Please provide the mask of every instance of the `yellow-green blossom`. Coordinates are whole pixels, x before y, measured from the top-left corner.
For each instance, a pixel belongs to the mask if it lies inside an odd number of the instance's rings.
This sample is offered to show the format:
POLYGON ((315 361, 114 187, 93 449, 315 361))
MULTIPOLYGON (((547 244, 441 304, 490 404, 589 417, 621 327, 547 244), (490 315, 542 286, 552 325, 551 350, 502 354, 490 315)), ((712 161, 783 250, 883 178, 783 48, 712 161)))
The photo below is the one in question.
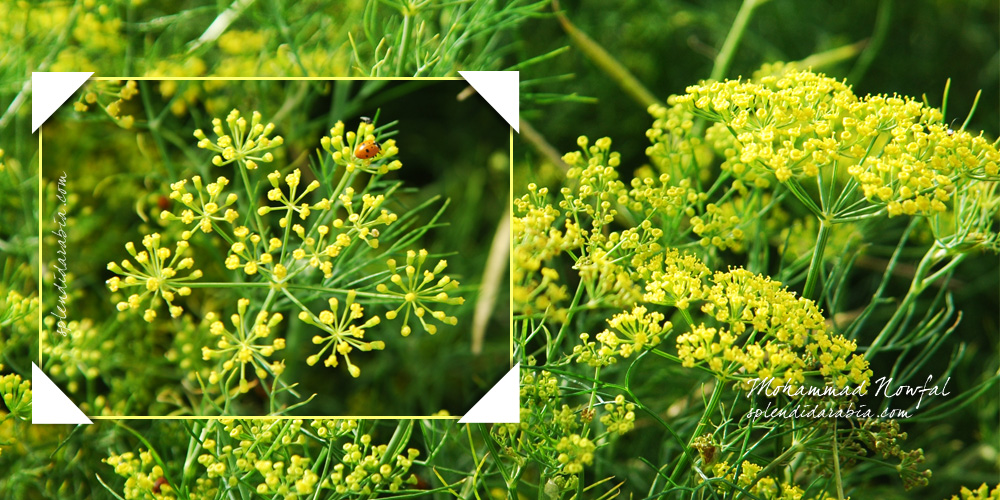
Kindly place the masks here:
POLYGON ((209 382, 213 384, 230 377, 230 373, 235 374, 235 370, 239 368, 239 390, 244 393, 250 390, 246 372, 247 365, 250 364, 259 380, 265 380, 270 374, 279 375, 284 371, 284 360, 271 362, 266 359, 285 348, 285 338, 269 339, 273 329, 284 317, 279 313, 270 314, 263 309, 251 318, 247 311, 250 303, 249 299, 241 298, 238 302, 238 313, 231 316, 230 321, 233 331, 229 330, 223 322, 216 319, 214 312, 206 315, 205 322, 210 324, 210 333, 218 339, 214 347, 202 346, 202 353, 205 360, 223 360, 219 367, 211 372, 209 382))
MULTIPOLYGON (((229 193, 224 200, 220 199, 223 190, 230 182, 228 178, 221 176, 214 182, 204 185, 200 176, 193 176, 191 181, 195 189, 194 193, 187 191, 187 179, 172 183, 169 198, 177 201, 186 207, 178 216, 172 212, 165 210, 161 212, 161 219, 169 221, 179 221, 188 226, 194 225, 204 233, 211 233, 216 224, 224 222, 231 224, 239 217, 239 213, 234 209, 230 207, 236 203, 238 196, 234 193, 229 193)), ((193 230, 185 230, 181 235, 182 239, 187 240, 193 235, 193 230)))
POLYGON ((596 445, 588 439, 577 434, 562 437, 556 445, 556 449, 559 453, 556 459, 562 466, 561 471, 570 475, 577 475, 582 473, 584 466, 592 464, 596 445))
POLYGON ((829 332, 824 318, 813 301, 796 296, 778 282, 736 267, 727 272, 716 272, 703 299, 701 310, 722 326, 717 328, 701 323, 677 338, 678 354, 685 366, 705 365, 722 380, 736 379, 744 381, 773 378, 778 384, 785 383, 795 387, 804 383, 806 372, 815 370, 831 384, 839 388, 849 384, 866 385, 872 372, 863 357, 854 353, 858 347, 855 342, 829 332))
POLYGON ((607 427, 608 432, 614 433, 622 435, 633 429, 635 425, 635 405, 632 403, 626 403, 624 395, 617 395, 613 403, 606 404, 604 408, 607 413, 600 418, 601 423, 607 427))
POLYGON ((635 306, 632 310, 617 314, 607 321, 611 329, 607 329, 596 335, 596 342, 589 341, 589 334, 580 334, 584 344, 575 346, 573 350, 577 362, 583 362, 595 367, 608 365, 618 361, 618 357, 628 358, 634 354, 639 354, 658 345, 665 334, 671 332, 672 324, 668 321, 664 322, 664 315, 658 312, 647 312, 646 306, 635 306))
MULTIPOLYGON (((7 374, 0 377, 0 396, 11 416, 23 421, 27 421, 31 419, 32 413, 32 400, 31 381, 22 379, 20 375, 16 374, 7 374)), ((5 419, 0 415, 0 421, 5 419)))
POLYGON ((213 133, 218 137, 214 142, 208 138, 205 133, 200 129, 195 130, 194 135, 198 140, 197 147, 220 153, 212 158, 212 163, 217 166, 225 165, 235 161, 248 170, 253 170, 257 168, 257 162, 270 162, 274 159, 273 154, 267 151, 283 144, 282 136, 268 137, 274 130, 275 125, 271 123, 263 124, 261 113, 254 111, 249 125, 237 109, 233 109, 226 118, 229 134, 223 127, 221 119, 217 118, 213 119, 213 133))
POLYGON ((960 489, 960 495, 952 495, 950 500, 1000 500, 1000 485, 996 486, 991 491, 985 482, 978 487, 974 491, 964 486, 960 489))
POLYGON ((340 312, 340 301, 335 297, 328 299, 329 309, 322 311, 317 315, 305 311, 299 312, 299 319, 309 324, 319 327, 326 335, 315 335, 312 339, 313 344, 324 344, 318 353, 308 356, 307 363, 314 366, 329 348, 330 352, 324 362, 325 366, 338 367, 338 356, 342 356, 352 377, 359 377, 360 369, 351 362, 349 355, 355 348, 361 351, 382 350, 385 346, 384 341, 364 341, 365 330, 380 324, 380 316, 373 316, 362 323, 356 325, 355 321, 364 317, 363 306, 356 301, 357 293, 353 291, 348 291, 342 312, 340 312))
POLYGON ((411 314, 417 318, 425 331, 430 334, 436 333, 437 327, 427 321, 432 318, 444 324, 453 325, 457 324, 457 317, 449 316, 443 311, 433 309, 430 304, 448 304, 455 305, 464 303, 464 298, 452 296, 448 293, 458 288, 459 283, 446 275, 437 278, 447 267, 446 260, 440 260, 432 271, 422 268, 428 254, 426 250, 422 249, 418 252, 407 251, 406 265, 401 274, 394 259, 388 259, 387 264, 390 274, 390 281, 398 290, 392 289, 384 283, 378 284, 376 288, 379 293, 398 299, 402 299, 402 303, 395 309, 388 311, 384 316, 389 320, 394 320, 402 309, 403 314, 402 336, 408 336, 412 330, 409 324, 411 314), (429 314, 430 318, 424 318, 429 314))
POLYGON ((107 286, 113 292, 134 287, 143 288, 142 294, 131 294, 127 300, 117 303, 118 311, 137 310, 147 298, 151 300, 150 307, 145 310, 144 319, 151 323, 157 316, 155 308, 159 299, 166 302, 171 317, 178 317, 183 313, 183 307, 174 304, 175 297, 190 295, 191 289, 183 283, 201 278, 202 274, 200 270, 194 269, 185 276, 178 276, 178 272, 193 268, 194 260, 190 257, 181 258, 189 246, 187 241, 179 241, 174 252, 166 247, 161 247, 161 237, 157 232, 143 237, 142 244, 147 249, 137 252, 132 242, 126 243, 126 249, 135 261, 123 260, 120 265, 114 262, 108 263, 108 269, 125 278, 113 277, 107 280, 107 286))

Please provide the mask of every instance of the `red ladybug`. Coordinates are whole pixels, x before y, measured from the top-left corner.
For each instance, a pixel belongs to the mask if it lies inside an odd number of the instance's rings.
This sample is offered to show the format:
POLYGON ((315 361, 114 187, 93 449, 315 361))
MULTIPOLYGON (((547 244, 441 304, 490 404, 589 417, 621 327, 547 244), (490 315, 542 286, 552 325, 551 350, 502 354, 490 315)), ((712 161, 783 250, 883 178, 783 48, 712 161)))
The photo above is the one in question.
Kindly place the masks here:
POLYGON ((161 486, 168 483, 164 476, 163 478, 162 476, 156 480, 152 489, 153 494, 159 494, 161 491, 161 486))
POLYGON ((354 156, 359 159, 363 160, 372 158, 379 154, 381 150, 381 146, 373 140, 368 140, 358 145, 354 151, 354 156))

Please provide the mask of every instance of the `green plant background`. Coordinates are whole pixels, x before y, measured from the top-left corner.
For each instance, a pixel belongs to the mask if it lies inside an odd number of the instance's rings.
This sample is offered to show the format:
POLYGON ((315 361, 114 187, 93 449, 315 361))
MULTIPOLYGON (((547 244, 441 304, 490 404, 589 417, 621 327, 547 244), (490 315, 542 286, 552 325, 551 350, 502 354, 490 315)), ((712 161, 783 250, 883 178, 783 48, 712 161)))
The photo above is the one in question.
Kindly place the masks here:
MULTIPOLYGON (((189 51, 190 45, 228 5, 223 2, 79 2, 5 3, 0 22, 0 44, 9 49, 0 70, 0 144, 7 168, 0 175, 0 239, 3 243, 3 293, 15 290, 28 297, 37 287, 37 190, 37 138, 30 133, 26 82, 33 70, 84 70, 106 75, 324 75, 367 76, 390 45, 399 53, 404 17, 400 2, 255 2, 233 22, 230 36, 189 51), (351 50, 348 31, 359 47, 351 50), (387 44, 375 49, 384 34, 387 44)), ((957 2, 931 0, 828 3, 772 0, 756 8, 724 77, 747 76, 766 62, 807 60, 814 55, 868 41, 838 60, 814 59, 813 68, 852 83, 858 95, 882 92, 926 97, 930 105, 940 105, 946 79, 952 79, 947 120, 961 124, 978 90, 983 92, 969 128, 993 137, 1000 133, 1000 8, 990 0, 957 2)), ((482 20, 463 25, 469 33, 485 33, 469 39, 444 38, 442 58, 423 74, 455 75, 458 70, 504 69, 547 53, 543 61, 521 66, 523 116, 559 154, 574 150, 577 135, 613 137, 623 165, 637 167, 645 161, 649 115, 568 39, 546 3, 515 3, 516 10, 502 11, 503 2, 470 2, 432 2, 411 19, 427 21, 425 34, 444 33, 463 6, 510 14, 501 22, 482 20)), ((567 17, 627 68, 660 101, 707 77, 744 1, 698 2, 562 1, 567 17)), ((137 439, 106 421, 74 431, 70 426, 40 427, 7 420, 0 424, 0 470, 15 471, 0 481, 0 498, 114 498, 94 481, 95 473, 111 477, 110 467, 98 462, 111 450, 137 449, 137 439)), ((905 493, 891 473, 856 478, 864 486, 854 496, 893 498, 948 498, 963 486, 995 481, 1000 469, 999 400, 995 392, 941 420, 909 423, 909 446, 924 448, 933 475, 929 487, 905 493)), ((985 254, 966 261, 956 276, 955 302, 963 305, 962 323, 952 338, 966 348, 953 375, 956 386, 969 386, 993 375, 981 369, 998 365, 997 257, 985 254)), ((483 445, 481 426, 454 427, 428 465, 441 465, 448 481, 468 477, 481 497, 505 498, 508 490, 494 468, 480 466, 466 451, 483 445)), ((635 457, 659 455, 658 441, 635 431, 603 450, 590 477, 615 476, 643 496, 652 474, 635 457)), ((28 375, 38 326, 29 315, 0 329, 4 371, 28 375)), ((515 192, 520 194, 526 179, 558 180, 559 167, 525 136, 515 138, 515 192)), ((463 134, 410 144, 444 154, 421 172, 455 165, 455 153, 481 141, 465 127, 454 127, 463 134)), ((389 59, 380 66, 383 76, 411 76, 419 70, 420 61, 389 59)), ((137 423, 136 429, 162 443, 182 432, 168 424, 137 423)), ((484 235, 473 211, 458 210, 452 228, 469 227, 484 235)), ((654 372, 646 382, 651 392, 678 382, 654 372)), ((464 177, 446 176, 424 188, 445 190, 440 183, 456 182, 469 189, 464 177)), ((410 49, 420 44, 415 33, 409 32, 410 49)), ((428 466, 421 478, 434 482, 428 466)), ((542 496, 542 487, 524 490, 542 496)), ((480 151, 486 161, 495 150, 480 151)), ((14 308, 10 294, 4 308, 14 308)), ((457 496, 441 490, 440 498, 457 496)), ((123 164, 135 159, 123 154, 123 164)))

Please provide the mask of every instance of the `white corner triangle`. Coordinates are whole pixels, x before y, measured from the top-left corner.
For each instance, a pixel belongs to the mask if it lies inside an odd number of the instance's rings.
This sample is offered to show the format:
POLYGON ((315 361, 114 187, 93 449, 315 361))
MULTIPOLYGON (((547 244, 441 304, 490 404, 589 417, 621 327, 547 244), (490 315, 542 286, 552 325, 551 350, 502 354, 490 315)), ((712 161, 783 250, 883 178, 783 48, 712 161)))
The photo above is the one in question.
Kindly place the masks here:
POLYGON ((520 410, 519 397, 519 362, 496 384, 460 419, 458 423, 519 423, 520 410))
POLYGON ((32 424, 92 424, 91 420, 53 383, 36 364, 32 363, 32 424))
POLYGON ((82 86, 94 72, 32 72, 32 133, 36 132, 40 126, 82 86))
POLYGON ((491 105, 512 128, 519 133, 519 71, 459 71, 460 75, 491 105))

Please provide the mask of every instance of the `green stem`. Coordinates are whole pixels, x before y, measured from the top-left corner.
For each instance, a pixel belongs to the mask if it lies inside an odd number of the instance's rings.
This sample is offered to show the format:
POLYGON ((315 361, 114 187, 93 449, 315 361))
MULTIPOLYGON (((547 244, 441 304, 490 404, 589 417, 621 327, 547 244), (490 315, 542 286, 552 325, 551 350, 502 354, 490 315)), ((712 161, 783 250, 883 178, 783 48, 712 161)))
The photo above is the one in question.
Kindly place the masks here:
MULTIPOLYGON (((720 402, 722 393, 724 389, 724 383, 720 380, 716 380, 716 384, 709 402, 700 421, 687 445, 686 449, 690 450, 694 441, 702 432, 707 425, 712 415, 720 402)), ((671 475, 670 482, 676 484, 683 468, 687 463, 689 454, 683 452, 678 463, 671 475)))
MULTIPOLYGON (((240 159, 238 169, 240 171, 247 197, 248 206, 253 207, 256 201, 252 192, 249 178, 246 171, 246 162, 240 159)), ((259 214, 258 214, 256 210, 251 210, 253 214, 253 220, 257 227, 257 233, 261 236, 262 240, 266 241, 268 236, 264 231, 264 226, 259 214)))
POLYGON ((882 0, 879 4, 876 18, 874 31, 867 46, 862 52, 847 78, 850 82, 860 82, 882 47, 888 33, 892 26, 891 20, 892 16, 893 0, 882 0))
MULTIPOLYGON (((559 347, 572 321, 572 317, 570 315, 563 324, 558 333, 555 342, 552 343, 546 353, 548 359, 556 359, 558 354, 556 351, 559 347)), ((568 314, 572 314, 580 302, 584 289, 584 283, 581 279, 571 304, 567 310, 568 314)))
POLYGON ((832 446, 834 473, 834 477, 838 495, 838 500, 844 500, 844 495, 843 484, 839 461, 839 453, 836 432, 837 434, 836 421, 834 419, 834 427, 832 436, 833 441, 832 446))
POLYGON ((826 220, 820 220, 820 226, 817 239, 803 292, 803 297, 810 300, 818 301, 818 295, 816 291, 818 281, 823 268, 823 255, 828 241, 831 228, 831 224, 826 220))
POLYGON ((384 453, 379 463, 380 466, 387 464, 394 460, 397 455, 401 455, 403 449, 409 441, 412 433, 414 421, 410 418, 399 422, 387 446, 387 453, 384 453))
POLYGON ((813 431, 801 441, 794 443, 780 455, 759 471, 752 483, 745 488, 746 491, 751 491, 760 480, 768 476, 773 470, 797 453, 804 451, 812 438, 817 432, 813 431))
MULTIPOLYGON (((596 397, 597 383, 594 383, 591 390, 590 399, 589 403, 587 408, 590 409, 594 408, 594 404, 596 397)), ((595 381, 600 380, 599 378, 601 367, 597 366, 595 369, 595 373, 594 377, 595 381)))
POLYGON ((729 68, 737 47, 745 31, 747 25, 755 8, 767 0, 744 0, 738 12, 731 28, 716 59, 709 80, 719 80, 725 75, 729 68))
POLYGON ((410 19, 411 17, 408 11, 403 13, 403 25, 399 52, 397 55, 397 60, 396 75, 403 75, 403 68, 405 55, 407 47, 407 40, 410 35, 411 24, 410 19))
POLYGON ((578 49, 613 80, 630 97, 645 108, 655 104, 662 104, 629 70, 599 44, 578 28, 569 20, 559 6, 558 0, 553 0, 553 7, 556 16, 566 33, 578 49))
MULTIPOLYGON (((963 261, 967 254, 960 254, 956 256, 949 262, 929 276, 930 271, 946 256, 946 250, 935 242, 921 260, 915 272, 909 289, 893 315, 876 338, 865 351, 865 357, 870 360, 888 340, 889 336, 909 314, 908 310, 928 286, 963 261)), ((892 271, 887 269, 887 273, 892 271)))

